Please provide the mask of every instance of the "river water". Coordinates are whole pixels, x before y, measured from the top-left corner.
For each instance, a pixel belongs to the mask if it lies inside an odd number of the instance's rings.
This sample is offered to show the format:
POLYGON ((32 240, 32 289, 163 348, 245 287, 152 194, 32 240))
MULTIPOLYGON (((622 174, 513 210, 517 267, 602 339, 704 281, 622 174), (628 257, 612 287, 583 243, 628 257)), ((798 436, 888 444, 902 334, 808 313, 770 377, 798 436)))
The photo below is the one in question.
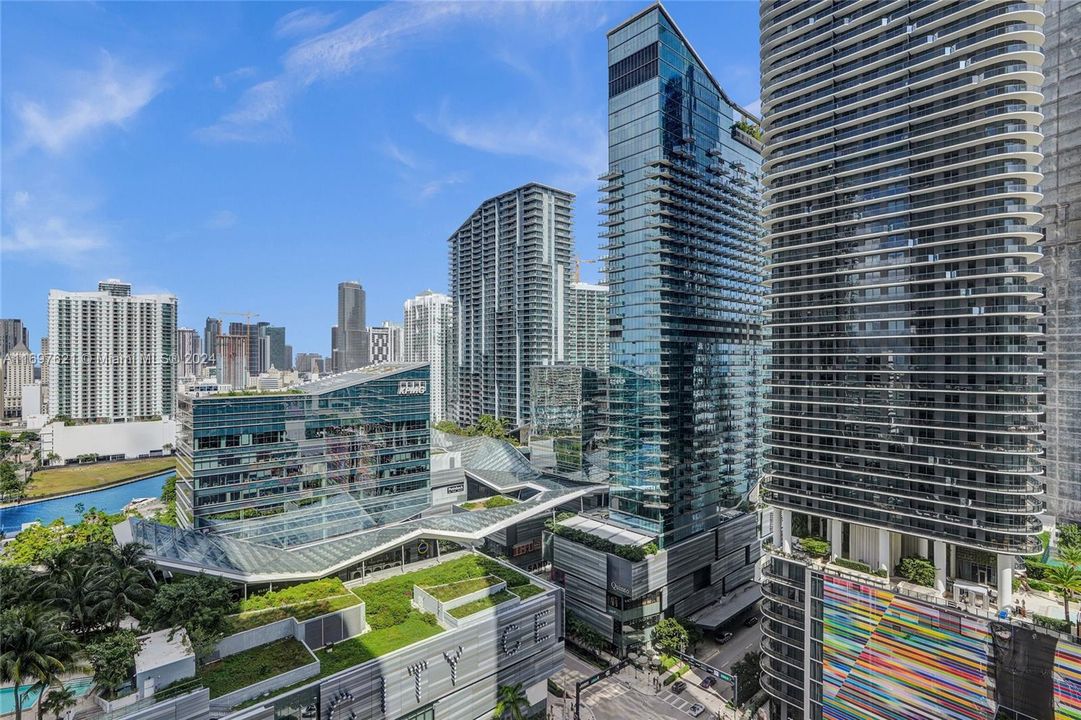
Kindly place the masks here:
POLYGON ((0 509, 0 529, 9 537, 20 530, 23 524, 37 520, 46 525, 58 518, 62 518, 69 523, 77 521, 81 516, 75 507, 81 504, 86 511, 93 507, 108 513, 118 513, 134 498, 159 497, 166 479, 175 473, 169 470, 158 475, 76 495, 24 503, 0 509))

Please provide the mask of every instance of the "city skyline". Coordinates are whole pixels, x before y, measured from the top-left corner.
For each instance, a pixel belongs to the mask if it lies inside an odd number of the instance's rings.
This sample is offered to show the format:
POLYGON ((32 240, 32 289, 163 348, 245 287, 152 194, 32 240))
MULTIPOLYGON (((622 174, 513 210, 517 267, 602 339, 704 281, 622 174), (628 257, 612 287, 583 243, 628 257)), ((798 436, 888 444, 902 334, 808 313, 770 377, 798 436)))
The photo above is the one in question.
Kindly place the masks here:
POLYGON ((1081 309, 1078 143, 1081 0, 948 2, 601 2, 406 0, 382 4, 250 5, 14 5, 0 28, 5 72, 1 180, 4 306, 0 323, 0 558, 6 590, 0 621, 0 713, 116 718, 298 718, 696 720, 1081 720, 1081 309), (5 298, 30 305, 38 284, 49 285, 47 322, 5 298), (93 47, 100 71, 71 70, 93 47))
MULTIPOLYGON (((142 289, 177 295, 180 326, 200 328, 223 308, 247 308, 288 329, 294 351, 330 354, 326 329, 335 323, 335 284, 356 278, 367 290, 369 322, 400 321, 401 302, 428 288, 446 293, 445 240, 467 212, 488 197, 532 181, 564 187, 580 197, 575 233, 582 258, 599 259, 596 177, 606 166, 604 33, 616 22, 642 9, 646 3, 516 4, 513 11, 470 2, 443 16, 391 6, 224 5, 160 9, 152 15, 137 7, 6 6, 2 53, 7 71, 3 131, 3 317, 21 318, 31 330, 30 350, 39 350, 49 289, 83 290, 105 277, 120 277, 142 289), (319 54, 319 80, 295 88, 278 120, 285 133, 225 128, 252 116, 259 92, 294 82, 299 54, 343 37, 355 43, 339 67, 319 54), (366 99, 404 84, 418 89, 414 100, 366 113, 366 99), (61 54, 48 37, 59 20, 73 28, 61 54), (289 293, 269 293, 264 279, 281 275, 289 267, 289 293), (199 259, 199 272, 179 273, 168 257, 199 259), (69 101, 101 102, 101 113, 83 117, 69 101), (126 86, 124 96, 106 104, 102 93, 111 81, 126 86), (377 49, 364 44, 365 32, 388 31, 387 41, 377 49), (449 52, 459 59, 453 73, 431 58, 449 52), (212 29, 216 39, 188 47, 186 38, 212 29), (531 33, 538 21, 550 32, 531 33)), ((751 106, 757 98, 757 50, 752 37, 736 28, 757 21, 751 4, 731 3, 721 7, 680 3, 680 22, 715 26, 696 47, 740 103, 751 106)), ((582 266, 582 281, 601 282, 599 262, 582 266)))

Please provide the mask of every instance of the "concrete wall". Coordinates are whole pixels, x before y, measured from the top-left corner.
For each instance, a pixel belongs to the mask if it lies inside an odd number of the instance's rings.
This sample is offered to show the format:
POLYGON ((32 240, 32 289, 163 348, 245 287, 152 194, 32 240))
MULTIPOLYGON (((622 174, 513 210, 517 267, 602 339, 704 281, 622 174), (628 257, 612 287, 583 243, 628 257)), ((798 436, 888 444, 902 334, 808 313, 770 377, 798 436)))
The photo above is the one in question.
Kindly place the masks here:
MULTIPOLYGON (((465 594, 447 601, 440 601, 434 596, 419 586, 413 586, 413 604, 423 612, 434 614, 439 621, 446 626, 452 628, 457 628, 462 621, 450 614, 450 610, 491 595, 507 589, 507 583, 503 580, 480 590, 465 594)), ((511 600, 503 604, 511 604, 511 600)))
POLYGON ((147 701, 146 706, 137 708, 123 715, 123 720, 202 720, 209 717, 210 711, 209 689, 201 688, 191 693, 151 704, 147 701))
POLYGON ((359 604, 300 622, 291 617, 231 635, 219 641, 211 655, 211 659, 219 659, 263 645, 280 640, 292 637, 306 644, 310 649, 317 650, 332 642, 337 642, 363 633, 366 627, 364 602, 359 604))
POLYGON ((303 642, 311 649, 318 650, 328 644, 333 643, 359 635, 366 629, 365 612, 364 602, 360 604, 310 619, 296 625, 294 637, 303 642))
POLYGON ((296 636, 296 620, 290 617, 262 626, 243 631, 226 637, 217 643, 210 657, 211 661, 220 659, 276 641, 296 636))
POLYGON ((135 677, 137 690, 141 696, 145 693, 147 682, 152 680, 154 689, 156 690, 177 682, 195 677, 196 671, 196 665, 194 656, 168 664, 157 667, 142 673, 137 673, 135 677))
POLYGON ((154 452, 161 454, 165 445, 176 445, 176 423, 173 419, 150 422, 116 423, 66 426, 61 422, 51 422, 41 429, 42 457, 54 452, 64 461, 76 459, 80 455, 91 453, 104 457, 123 455, 127 459, 134 459, 154 452))

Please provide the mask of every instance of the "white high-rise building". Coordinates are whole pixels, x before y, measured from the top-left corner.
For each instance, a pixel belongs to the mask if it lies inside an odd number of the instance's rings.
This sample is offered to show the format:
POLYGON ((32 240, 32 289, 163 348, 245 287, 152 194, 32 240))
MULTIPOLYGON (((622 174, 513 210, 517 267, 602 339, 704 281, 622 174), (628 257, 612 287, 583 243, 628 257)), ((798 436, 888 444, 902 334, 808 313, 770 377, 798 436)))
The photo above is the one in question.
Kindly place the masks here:
POLYGON ((3 397, 3 417, 20 417, 23 387, 33 383, 34 365, 34 356, 21 340, 0 359, 0 373, 3 397))
POLYGON ((599 285, 582 282, 574 282, 568 294, 567 313, 566 362, 608 372, 609 359, 608 344, 608 287, 599 285))
POLYGON ((385 320, 382 325, 367 328, 368 338, 369 364, 390 363, 397 363, 402 361, 403 351, 403 327, 385 320))
POLYGON ((534 367, 565 361, 566 294, 572 278, 572 216, 574 195, 534 182, 485 200, 450 237, 450 293, 454 303, 454 330, 455 340, 453 408, 454 421, 464 426, 476 423, 481 416, 490 415, 516 428, 530 421, 530 371, 534 367))
POLYGON ((179 378, 196 378, 200 376, 203 363, 202 360, 201 339, 197 331, 191 328, 179 328, 177 332, 177 361, 179 378))
POLYGON ((170 416, 175 412, 177 370, 175 365, 177 297, 167 294, 131 295, 131 284, 116 280, 100 282, 97 291, 88 292, 50 291, 48 309, 48 333, 51 358, 47 365, 49 413, 87 421, 128 421, 159 416, 170 416))
POLYGON ((449 377, 453 319, 451 298, 446 295, 428 290, 404 302, 404 325, 403 338, 405 362, 428 362, 430 367, 430 389, 432 423, 448 418, 448 393, 450 389, 449 377))

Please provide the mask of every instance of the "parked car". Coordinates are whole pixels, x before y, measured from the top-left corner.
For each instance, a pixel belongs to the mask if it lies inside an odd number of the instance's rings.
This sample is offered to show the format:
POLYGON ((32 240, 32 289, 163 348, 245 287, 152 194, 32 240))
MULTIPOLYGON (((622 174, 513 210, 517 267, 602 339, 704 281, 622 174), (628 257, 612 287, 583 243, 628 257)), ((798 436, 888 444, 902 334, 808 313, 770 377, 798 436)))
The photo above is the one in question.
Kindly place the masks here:
POLYGON ((699 717, 705 710, 704 706, 696 703, 689 708, 687 712, 693 717, 699 717))
POLYGON ((721 645, 725 644, 732 639, 734 633, 728 632, 723 632, 715 635, 714 638, 717 643, 721 645))
POLYGON ((673 684, 671 689, 673 693, 678 694, 682 693, 686 688, 686 682, 682 681, 677 681, 673 684))
POLYGON ((700 688, 708 689, 716 684, 716 679, 713 675, 708 675, 703 677, 699 684, 700 688))
POLYGON ((747 627, 752 627, 757 624, 760 620, 760 616, 756 615, 752 615, 744 621, 743 625, 747 627))

